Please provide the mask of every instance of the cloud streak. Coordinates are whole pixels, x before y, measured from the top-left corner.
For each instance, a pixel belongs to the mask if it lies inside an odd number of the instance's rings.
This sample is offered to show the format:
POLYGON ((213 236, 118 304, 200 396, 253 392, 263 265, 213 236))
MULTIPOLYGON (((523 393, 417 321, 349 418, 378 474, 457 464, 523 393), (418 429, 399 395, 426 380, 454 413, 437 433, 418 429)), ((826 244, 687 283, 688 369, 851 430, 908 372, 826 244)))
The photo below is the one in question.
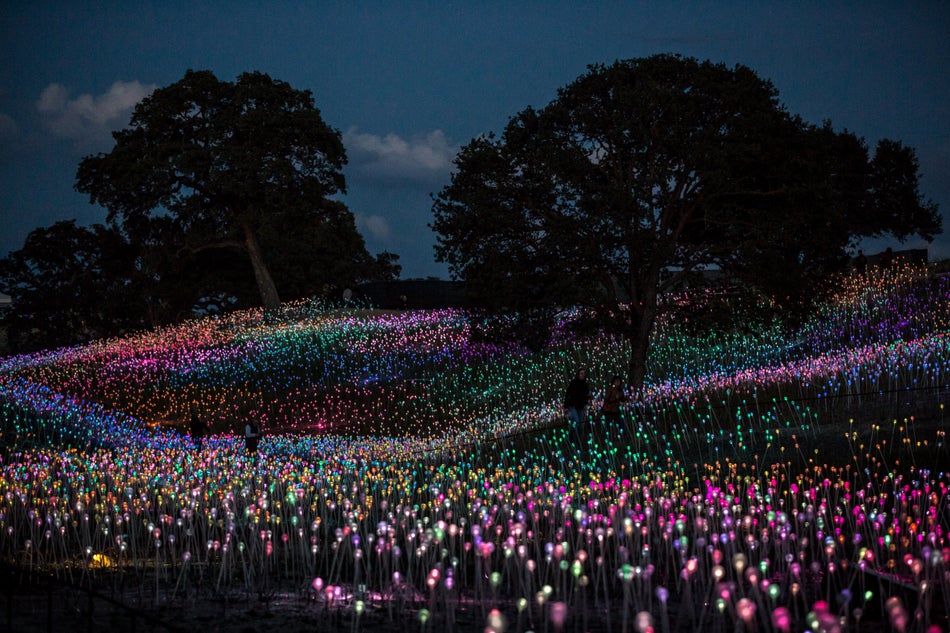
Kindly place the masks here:
POLYGON ((128 82, 116 81, 105 93, 98 95, 84 93, 72 99, 69 90, 59 83, 52 83, 43 90, 36 104, 37 111, 43 116, 48 131, 54 137, 73 141, 78 146, 85 146, 106 142, 110 137, 110 132, 127 124, 129 115, 136 104, 155 90, 155 84, 143 84, 137 81, 128 82))
POLYGON ((437 129, 426 134, 406 139, 392 132, 383 136, 361 132, 356 128, 352 128, 342 135, 351 166, 359 175, 373 179, 393 183, 430 183, 446 178, 450 172, 458 147, 451 144, 442 130, 437 129))
POLYGON ((389 242, 391 236, 391 232, 389 224, 386 218, 380 215, 373 215, 355 214, 356 223, 361 232, 366 232, 374 241, 385 243, 389 242))

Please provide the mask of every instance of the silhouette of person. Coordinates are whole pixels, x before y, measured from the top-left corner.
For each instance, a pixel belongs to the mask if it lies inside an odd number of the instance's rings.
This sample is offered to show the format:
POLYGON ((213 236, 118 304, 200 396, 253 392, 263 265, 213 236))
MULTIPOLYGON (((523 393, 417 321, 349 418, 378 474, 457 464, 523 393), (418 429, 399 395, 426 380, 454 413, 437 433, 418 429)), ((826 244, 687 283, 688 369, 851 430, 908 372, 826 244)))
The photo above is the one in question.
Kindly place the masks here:
POLYGON ((892 248, 888 247, 880 256, 880 264, 881 268, 889 268, 894 262, 894 253, 892 248))
POLYGON ((587 429, 588 408, 590 401, 591 394, 589 385, 586 379, 586 369, 579 369, 567 387, 563 405, 567 412, 568 418, 572 422, 577 439, 582 442, 586 439, 587 429))
POLYGON ((257 452, 260 435, 260 430, 256 423, 253 419, 249 419, 245 426, 244 439, 245 437, 246 452, 251 455, 253 455, 257 452))
POLYGON ((611 383, 605 393, 602 410, 605 421, 617 427, 621 426, 620 404, 628 400, 627 396, 621 388, 622 380, 620 376, 613 376, 611 383))
POLYGON ((866 270, 868 265, 868 260, 866 256, 863 251, 859 249, 856 257, 854 261, 854 266, 856 271, 863 274, 866 270))
POLYGON ((189 430, 191 438, 197 452, 201 453, 202 449, 203 441, 207 428, 206 424, 199 416, 196 410, 193 408, 189 426, 189 430))

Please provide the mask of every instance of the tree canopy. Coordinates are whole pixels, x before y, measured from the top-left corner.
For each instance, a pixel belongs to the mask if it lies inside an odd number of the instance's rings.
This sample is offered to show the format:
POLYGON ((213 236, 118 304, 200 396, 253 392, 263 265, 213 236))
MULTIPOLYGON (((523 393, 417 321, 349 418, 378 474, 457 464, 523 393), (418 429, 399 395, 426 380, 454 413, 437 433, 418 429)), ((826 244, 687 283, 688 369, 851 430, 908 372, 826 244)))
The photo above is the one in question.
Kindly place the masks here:
POLYGON ((276 225, 284 227, 324 221, 332 224, 341 213, 340 203, 328 204, 329 197, 346 191, 342 168, 347 159, 339 131, 326 125, 308 90, 297 90, 260 72, 242 73, 235 82, 220 81, 209 71, 188 71, 180 81, 155 91, 135 108, 128 128, 113 133, 116 143, 111 152, 83 158, 77 172, 76 189, 107 209, 110 222, 117 218, 132 239, 146 230, 150 220, 167 214, 177 225, 185 248, 193 252, 213 248, 237 248, 248 255, 263 305, 276 308, 280 298, 260 240, 261 233, 276 225))
POLYGON ((0 285, 14 300, 11 310, 4 318, 12 350, 28 351, 83 342, 122 331, 142 327, 144 323, 142 311, 138 307, 137 289, 128 272, 134 269, 135 251, 118 231, 106 226, 78 227, 74 221, 62 221, 51 226, 31 231, 21 249, 0 260, 0 285))
POLYGON ((107 209, 106 223, 84 228, 68 221, 32 231, 22 248, 0 261, 0 288, 12 295, 14 308, 4 317, 13 350, 24 351, 118 334, 128 329, 161 325, 189 316, 197 303, 208 297, 227 297, 232 308, 253 305, 255 296, 268 308, 276 307, 281 293, 290 298, 318 295, 328 284, 340 286, 398 278, 398 256, 388 253, 371 256, 347 206, 331 196, 346 192, 342 170, 346 157, 339 132, 325 124, 309 91, 296 90, 261 73, 243 73, 234 83, 220 81, 208 71, 188 71, 183 79, 148 96, 135 109, 128 127, 113 134, 116 144, 110 152, 84 158, 77 169, 76 189, 107 209))
POLYGON ((478 136, 460 151, 451 182, 435 198, 433 206, 437 260, 448 263, 453 276, 468 282, 473 302, 491 310, 508 309, 532 314, 567 305, 586 306, 600 326, 630 342, 629 384, 642 387, 651 332, 659 309, 658 298, 694 271, 715 265, 778 297, 792 301, 817 277, 841 265, 857 237, 891 233, 900 238, 917 233, 929 239, 941 229, 935 204, 921 200, 914 152, 893 141, 881 141, 872 159, 864 142, 850 133, 810 125, 785 111, 772 84, 744 66, 729 67, 672 54, 592 66, 541 110, 528 107, 510 119, 501 136, 478 136))
MULTIPOLYGON (((213 304, 231 309, 255 305, 256 291, 249 260, 239 252, 229 249, 182 250, 182 237, 169 217, 154 218, 141 228, 134 242, 115 224, 81 227, 71 220, 31 231, 21 248, 0 259, 0 288, 11 295, 14 304, 2 317, 9 332, 9 346, 12 351, 23 352, 78 343, 178 321, 199 312, 199 307, 213 304)), ((290 220, 278 215, 261 230, 261 245, 272 264, 281 292, 290 298, 319 295, 327 286, 398 278, 399 265, 385 255, 369 257, 351 216, 341 202, 326 201, 339 209, 294 219, 294 224, 281 225, 277 219, 290 220)))

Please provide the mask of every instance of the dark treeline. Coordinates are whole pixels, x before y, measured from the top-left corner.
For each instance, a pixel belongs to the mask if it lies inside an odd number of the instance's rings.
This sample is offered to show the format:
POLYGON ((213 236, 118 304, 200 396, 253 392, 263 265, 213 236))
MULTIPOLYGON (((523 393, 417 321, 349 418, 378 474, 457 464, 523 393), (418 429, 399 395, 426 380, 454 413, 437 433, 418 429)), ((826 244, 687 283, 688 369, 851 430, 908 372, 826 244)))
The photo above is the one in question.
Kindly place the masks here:
MULTIPOLYGON (((785 109, 774 86, 753 71, 669 54, 592 66, 541 109, 529 107, 510 118, 500 135, 481 134, 459 150, 450 184, 432 198, 436 256, 465 287, 465 304, 491 322, 491 331, 544 346, 557 311, 567 306, 586 307, 587 327, 615 335, 629 344, 628 384, 642 386, 654 323, 668 304, 661 298, 713 268, 749 294, 744 303, 794 316, 807 310, 822 279, 847 267, 856 246, 865 237, 932 238, 942 230, 937 205, 921 196, 915 150, 885 138, 872 147, 854 133, 809 123, 785 109)), ((233 82, 221 81, 208 71, 188 71, 179 82, 157 90, 137 105, 127 128, 116 132, 113 150, 81 160, 74 188, 107 210, 104 224, 86 228, 65 221, 33 232, 22 248, 0 262, 0 289, 12 296, 15 307, 4 318, 14 352, 60 345, 181 320, 202 300, 217 309, 261 305, 272 311, 284 300, 399 278, 398 256, 388 253, 369 255, 349 209, 336 198, 347 191, 342 171, 347 159, 340 132, 325 123, 310 94, 258 72, 244 73, 233 82)))

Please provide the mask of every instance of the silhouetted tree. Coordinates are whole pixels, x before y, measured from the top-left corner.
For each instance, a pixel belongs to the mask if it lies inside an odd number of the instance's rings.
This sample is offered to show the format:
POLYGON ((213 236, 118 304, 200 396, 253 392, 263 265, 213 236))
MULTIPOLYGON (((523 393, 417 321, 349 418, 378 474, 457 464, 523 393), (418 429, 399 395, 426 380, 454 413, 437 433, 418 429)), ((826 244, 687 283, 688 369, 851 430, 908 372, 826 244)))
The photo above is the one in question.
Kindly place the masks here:
POLYGON ((118 218, 133 240, 147 220, 167 213, 179 226, 187 248, 194 252, 209 248, 229 247, 243 250, 248 255, 264 307, 275 308, 280 299, 260 245, 260 232, 274 214, 307 219, 318 210, 331 208, 324 203, 327 197, 346 190, 342 167, 347 162, 339 131, 326 125, 309 91, 295 89, 260 72, 240 74, 235 83, 220 81, 210 71, 188 71, 180 81, 155 91, 135 108, 128 128, 113 133, 116 143, 111 152, 83 158, 77 173, 76 189, 107 209, 109 221, 118 218))
POLYGON ((130 329, 143 328, 146 324, 142 308, 141 286, 136 283, 136 250, 115 227, 96 225, 88 228, 76 226, 75 221, 62 221, 51 226, 31 231, 21 248, 0 261, 0 287, 13 298, 12 307, 4 318, 12 351, 21 352, 80 343, 130 329))
POLYGON ((293 299, 318 294, 326 284, 342 288, 372 281, 389 281, 399 278, 401 267, 397 264, 398 256, 388 253, 381 253, 374 257, 366 249, 364 240, 358 231, 352 214, 343 203, 335 200, 328 200, 313 212, 302 217, 274 215, 261 230, 261 245, 272 266, 281 296, 293 299))
POLYGON ((747 280, 779 293, 798 290, 817 271, 834 267, 853 237, 891 232, 899 236, 918 233, 928 238, 940 230, 935 205, 920 200, 913 153, 889 141, 879 147, 879 158, 869 162, 863 142, 851 135, 808 125, 783 110, 774 87, 745 66, 730 67, 672 55, 656 56, 593 66, 541 110, 528 107, 511 119, 500 137, 478 136, 460 151, 451 183, 438 194, 433 205, 437 260, 447 262, 454 277, 468 281, 472 301, 491 310, 506 308, 531 314, 549 314, 559 305, 587 306, 597 325, 630 342, 628 381, 637 388, 643 383, 651 333, 659 308, 658 298, 695 270, 714 264, 744 275, 747 280), (795 271, 776 285, 778 265, 795 271))

